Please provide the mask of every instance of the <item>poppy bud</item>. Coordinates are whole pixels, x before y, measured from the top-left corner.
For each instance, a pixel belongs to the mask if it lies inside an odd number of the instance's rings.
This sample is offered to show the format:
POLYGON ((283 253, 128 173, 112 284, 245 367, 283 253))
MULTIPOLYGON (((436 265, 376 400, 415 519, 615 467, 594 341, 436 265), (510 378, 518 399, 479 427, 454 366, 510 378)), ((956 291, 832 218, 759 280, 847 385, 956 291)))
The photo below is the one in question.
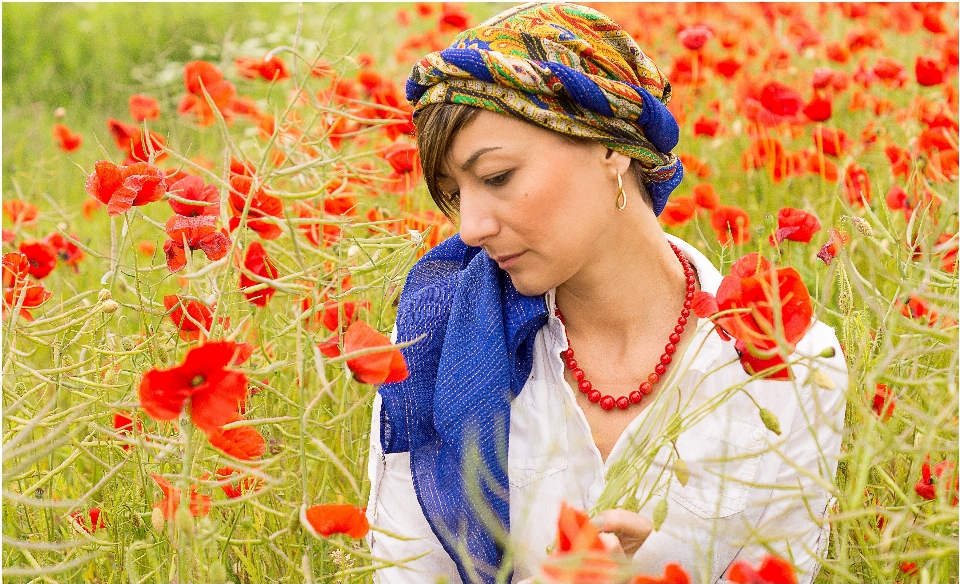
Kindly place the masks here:
POLYGON ((831 358, 836 355, 836 351, 834 347, 830 346, 823 350, 819 355, 819 357, 824 358, 831 358))
POLYGON ((689 478, 689 470, 687 464, 682 459, 678 458, 673 465, 674 474, 680 484, 685 487, 689 478))
POLYGON ((115 383, 117 375, 115 370, 113 368, 109 368, 105 370, 103 378, 105 384, 109 385, 115 383))
POLYGON ((778 419, 771 411, 765 408, 760 408, 759 413, 759 417, 767 429, 777 435, 781 435, 781 431, 778 419))
POLYGON ((810 378, 814 385, 823 389, 830 390, 834 390, 836 387, 833 381, 828 374, 819 369, 814 369, 811 374, 810 378))
POLYGON ((194 522, 193 517, 190 512, 186 507, 181 507, 176 511, 175 520, 176 524, 179 530, 186 534, 192 534, 194 527, 194 522))
POLYGON ((209 566, 208 573, 209 581, 215 584, 221 584, 228 581, 228 577, 226 569, 221 563, 215 562, 209 566))
POLYGON ((135 347, 133 340, 128 337, 123 337, 121 340, 121 344, 122 348, 126 351, 132 351, 135 347))
POLYGON ((867 237, 874 238, 875 234, 873 229, 869 222, 864 219, 860 217, 852 217, 853 224, 859 232, 867 237))
POLYGON ((106 314, 111 314, 115 312, 119 308, 119 304, 115 301, 111 299, 106 299, 101 305, 101 310, 106 314))
POLYGON ((655 507, 652 520, 653 524, 653 530, 658 532, 667 515, 668 509, 667 497, 664 497, 659 501, 655 507))
POLYGON ((152 526, 157 533, 162 533, 165 525, 165 521, 162 510, 158 507, 155 507, 151 514, 151 522, 152 526))
POLYGON ((169 354, 165 346, 158 344, 156 346, 157 354, 160 360, 165 363, 169 360, 169 354))
POLYGON ((107 289, 103 289, 99 292, 98 297, 98 301, 101 302, 111 299, 111 294, 110 290, 107 289))

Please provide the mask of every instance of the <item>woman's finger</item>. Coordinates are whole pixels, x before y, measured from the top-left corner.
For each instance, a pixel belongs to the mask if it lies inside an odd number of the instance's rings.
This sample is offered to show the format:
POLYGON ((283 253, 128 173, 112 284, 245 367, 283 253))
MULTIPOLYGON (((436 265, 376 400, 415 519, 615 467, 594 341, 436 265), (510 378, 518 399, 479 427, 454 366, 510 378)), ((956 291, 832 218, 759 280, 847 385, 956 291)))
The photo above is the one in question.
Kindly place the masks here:
POLYGON ((615 534, 625 554, 632 556, 640 547, 652 531, 653 525, 650 519, 640 514, 622 509, 610 509, 597 516, 604 518, 601 525, 597 520, 597 527, 601 532, 615 534))

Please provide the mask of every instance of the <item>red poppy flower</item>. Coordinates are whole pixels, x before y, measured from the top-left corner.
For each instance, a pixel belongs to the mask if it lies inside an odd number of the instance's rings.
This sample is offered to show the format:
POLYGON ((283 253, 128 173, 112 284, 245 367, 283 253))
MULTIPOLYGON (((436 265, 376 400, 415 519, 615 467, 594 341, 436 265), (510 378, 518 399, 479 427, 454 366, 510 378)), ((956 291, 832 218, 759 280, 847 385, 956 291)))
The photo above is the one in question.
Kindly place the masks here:
POLYGON ((142 162, 119 167, 108 161, 102 160, 95 163, 95 170, 87 179, 85 186, 87 192, 101 202, 107 204, 108 212, 111 216, 123 214, 133 206, 141 206, 161 199, 166 190, 165 174, 155 166, 142 162))
POLYGON ((887 56, 880 56, 877 61, 872 70, 877 77, 895 86, 901 86, 906 79, 906 71, 903 65, 897 61, 887 56))
POLYGON ((946 77, 946 73, 936 60, 922 55, 917 55, 917 61, 913 69, 917 79, 917 83, 926 87, 930 87, 934 85, 940 85, 946 77))
POLYGON ((849 49, 845 46, 837 42, 830 42, 825 47, 826 54, 828 59, 837 63, 844 64, 848 62, 851 56, 849 49))
POLYGON ((360 508, 347 504, 327 504, 325 505, 317 505, 309 508, 303 507, 301 513, 301 524, 312 534, 316 537, 329 537, 338 533, 344 534, 355 539, 365 537, 369 530, 369 523, 365 514, 366 508, 360 508))
POLYGON ((699 183, 693 187, 693 200, 697 208, 709 210, 715 210, 720 204, 719 197, 711 183, 699 183))
POLYGON ((884 422, 888 420, 892 415, 894 411, 896 403, 896 398, 893 392, 884 384, 877 383, 872 402, 872 408, 874 413, 884 422))
POLYGON ((28 310, 37 308, 49 299, 51 293, 46 291, 43 285, 28 281, 30 262, 25 254, 19 252, 5 253, 2 259, 3 305, 4 312, 20 304, 20 315, 30 322, 34 319, 28 310))
MULTIPOLYGON (((237 498, 248 492, 254 491, 260 488, 262 481, 254 476, 247 476, 234 484, 233 482, 219 485, 228 498, 237 498)), ((226 479, 237 473, 237 471, 231 468, 219 468, 216 472, 217 475, 226 479)))
POLYGON ((715 137, 719 129, 719 120, 711 118, 707 118, 705 115, 701 115, 694 123, 694 136, 702 136, 715 137))
POLYGON ((247 215, 246 226, 254 230, 263 239, 272 240, 281 236, 282 230, 276 222, 264 218, 283 218, 283 204, 280 199, 269 194, 261 187, 252 193, 254 178, 247 176, 235 175, 230 178, 231 188, 228 199, 232 216, 230 220, 230 230, 234 231, 239 225, 247 200, 251 200, 247 215))
MULTIPOLYGON (((262 456, 266 450, 266 442, 262 435, 252 426, 241 426, 229 429, 215 428, 206 432, 208 440, 213 447, 235 458, 243 460, 251 460, 262 456)), ((244 420, 240 413, 234 413, 228 423, 244 420)))
POLYGON ((791 117, 796 115, 803 105, 803 100, 799 93, 791 87, 777 81, 770 81, 763 86, 760 91, 760 102, 763 107, 775 116, 782 117, 791 117))
POLYGON ((58 232, 54 232, 44 238, 43 242, 50 246, 56 254, 58 259, 73 268, 75 272, 79 271, 77 265, 85 256, 84 252, 71 240, 77 240, 77 236, 73 236, 69 239, 58 232))
POLYGON ((182 365, 166 370, 152 369, 146 372, 141 379, 139 393, 141 405, 151 418, 161 421, 169 421, 178 419, 189 399, 191 418, 196 425, 205 431, 212 431, 233 420, 240 402, 247 397, 247 378, 245 374, 225 368, 237 359, 241 349, 235 342, 220 341, 189 349, 182 365))
POLYGON ((205 185, 202 178, 192 175, 188 175, 172 183, 169 177, 167 181, 169 186, 167 191, 168 195, 174 195, 179 198, 206 204, 199 204, 195 205, 168 197, 168 202, 175 213, 187 217, 202 215, 220 216, 219 191, 215 185, 205 185))
POLYGON ((209 126, 217 120, 213 110, 204 95, 204 89, 210 97, 214 105, 227 120, 231 117, 230 107, 236 95, 236 87, 231 83, 224 80, 222 72, 211 63, 200 61, 193 61, 185 65, 184 72, 185 87, 188 93, 184 95, 178 107, 178 112, 182 115, 194 114, 197 125, 204 126, 209 126))
POLYGON ((839 170, 836 164, 831 160, 819 153, 815 152, 806 158, 805 168, 809 173, 818 175, 823 179, 829 182, 836 182, 839 178, 839 170))
POLYGON ((814 143, 818 150, 826 154, 839 157, 844 155, 847 149, 854 144, 847 136, 843 130, 835 130, 822 126, 818 126, 812 133, 814 143))
POLYGON ((767 554, 762 560, 760 565, 756 568, 743 561, 734 562, 727 571, 726 577, 729 581, 739 584, 797 584, 797 579, 793 566, 785 560, 767 554))
MULTIPOLYGON (((133 412, 120 411, 113 414, 114 431, 118 434, 126 436, 130 436, 143 433, 143 425, 133 412)), ((121 446, 124 450, 128 450, 132 446, 129 444, 122 444, 121 446)))
POLYGON ((934 249, 934 253, 943 253, 941 264, 942 269, 946 272, 953 273, 956 271, 958 252, 958 242, 955 235, 944 233, 938 239, 934 249))
POLYGON ((9 199, 2 202, 3 215, 16 225, 27 225, 35 223, 38 215, 38 209, 33 203, 27 202, 17 199, 9 199))
POLYGON ((278 56, 274 55, 268 60, 261 58, 246 57, 242 56, 235 59, 234 64, 238 74, 242 77, 249 79, 255 79, 259 77, 268 81, 278 81, 290 78, 290 73, 284 61, 278 56))
MULTIPOLYGON (((180 501, 180 489, 175 488, 167 479, 157 474, 151 474, 150 476, 161 490, 163 494, 163 498, 152 507, 161 509, 164 518, 169 520, 174 518, 179 507, 180 501)), ((191 488, 189 508, 190 514, 194 516, 205 516, 210 512, 212 499, 210 496, 197 493, 197 486, 192 484, 191 488)))
POLYGON ((318 315, 319 319, 327 329, 334 332, 339 331, 342 325, 346 323, 352 323, 355 319, 357 309, 369 309, 370 305, 368 301, 349 301, 341 302, 335 301, 325 302, 318 315), (343 313, 344 321, 340 321, 340 314, 341 308, 343 313))
POLYGON ((740 61, 733 57, 729 57, 719 60, 713 65, 716 72, 726 78, 731 78, 741 69, 743 65, 740 61))
POLYGON ((889 144, 884 148, 884 152, 891 164, 891 171, 895 177, 901 177, 906 178, 910 175, 911 157, 908 151, 893 144, 889 144))
POLYGON ((704 162, 692 154, 684 153, 677 155, 684 167, 684 172, 691 175, 695 175, 702 179, 709 178, 712 172, 709 166, 704 162))
POLYGON ((69 514, 74 524, 80 529, 88 533, 93 533, 102 528, 107 528, 104 515, 99 507, 93 507, 86 512, 78 509, 69 514))
POLYGON ((820 223, 816 216, 805 211, 785 206, 778 211, 778 226, 775 237, 771 237, 771 243, 778 244, 784 240, 789 240, 804 243, 809 243, 813 235, 822 229, 820 223))
POLYGON ((830 119, 832 115, 832 105, 831 100, 816 96, 811 101, 806 104, 803 109, 803 113, 811 120, 817 122, 822 122, 830 119))
POLYGON ((396 142, 384 151, 383 157, 391 165, 393 172, 387 178, 385 185, 388 191, 396 193, 405 193, 410 191, 418 184, 422 177, 422 169, 420 165, 419 153, 416 146, 403 142, 396 142))
POLYGON ((737 340, 736 347, 741 354, 741 364, 748 373, 756 374, 777 366, 781 368, 768 375, 774 379, 789 379, 791 375, 778 351, 777 331, 781 330, 787 346, 792 350, 810 327, 813 314, 812 300, 804 283, 794 268, 774 268, 759 253, 753 252, 742 257, 734 263, 729 274, 723 278, 713 302, 707 292, 698 292, 694 298, 694 311, 700 318, 708 318, 719 312, 741 309, 750 310, 716 318, 717 323, 725 333, 737 340), (779 302, 779 315, 775 308, 779 302))
POLYGON ((917 564, 914 562, 900 562, 899 567, 900 571, 905 574, 913 574, 917 572, 917 564))
POLYGON ((164 159, 167 155, 163 150, 165 142, 162 136, 151 130, 146 136, 138 126, 123 123, 110 117, 107 121, 108 128, 115 140, 117 147, 127 153, 125 164, 133 164, 137 162, 146 162, 150 160, 151 150, 153 153, 155 162, 164 159), (149 138, 149 146, 146 144, 149 138))
POLYGON ((681 30, 678 34, 678 39, 683 46, 690 50, 697 51, 703 48, 703 47, 713 35, 713 31, 704 25, 697 25, 681 30))
POLYGON ((135 120, 139 122, 146 120, 156 120, 161 114, 159 102, 152 97, 140 94, 135 94, 130 97, 128 103, 131 117, 135 120))
POLYGON ((548 581, 561 582, 603 583, 618 581, 620 568, 617 563, 611 556, 611 552, 599 537, 599 531, 590 521, 590 517, 585 512, 570 506, 564 501, 561 506, 558 523, 556 550, 541 568, 542 574, 548 581), (571 558, 579 561, 571 562, 571 558))
POLYGON ((462 5, 455 3, 444 2, 440 4, 440 12, 438 16, 438 27, 441 32, 458 32, 470 27, 470 16, 462 5))
POLYGON ((36 240, 24 240, 19 245, 19 250, 27 259, 29 266, 28 271, 30 275, 39 280, 45 278, 56 267, 57 261, 57 255, 55 250, 48 244, 42 241, 36 240))
POLYGON ((947 496, 952 496, 951 505, 957 506, 958 502, 957 492, 960 485, 960 476, 957 475, 955 462, 945 461, 938 463, 931 471, 929 454, 922 465, 921 472, 921 479, 914 486, 915 492, 926 500, 933 500, 937 498, 938 485, 947 496))
POLYGON ((750 222, 749 215, 742 209, 735 206, 719 205, 712 211, 710 222, 712 228, 716 231, 718 240, 722 245, 741 245, 749 241, 751 236, 749 228, 750 222))
POLYGON ((832 228, 828 230, 830 237, 829 241, 823 245, 816 256, 829 266, 833 258, 837 256, 842 247, 849 239, 849 235, 832 228))
POLYGON ((664 573, 663 577, 659 578, 651 576, 641 575, 636 576, 631 580, 629 584, 691 584, 691 579, 684 569, 679 564, 673 563, 668 563, 664 568, 664 573))
POLYGON ((167 220, 165 228, 169 239, 163 244, 168 268, 172 273, 178 271, 186 265, 186 249, 193 250, 202 250, 208 259, 212 261, 219 260, 225 256, 231 244, 230 238, 220 229, 216 225, 218 218, 214 216, 206 215, 187 217, 175 214, 167 220))
POLYGON ((871 198, 871 190, 869 177, 865 169, 855 163, 851 163, 845 170, 844 177, 844 186, 848 201, 853 205, 858 206, 862 206, 869 205, 871 198))
MULTIPOLYGON (((169 313, 170 318, 179 330, 180 338, 185 341, 195 341, 209 333, 213 323, 213 309, 205 304, 196 300, 186 300, 177 295, 169 295, 164 297, 163 302, 166 309, 169 313)), ((220 322, 224 322, 223 317, 220 322)))
MULTIPOLYGON (((348 360, 347 364, 357 380, 362 383, 377 384, 399 382, 407 378, 408 373, 405 361, 399 349, 394 348, 389 350, 366 354, 348 360)), ((359 351, 379 347, 393 347, 388 337, 380 333, 361 320, 357 320, 350 324, 344 336, 344 353, 348 354, 359 351)))
POLYGON ((847 47, 852 54, 870 48, 878 49, 883 47, 883 41, 878 31, 868 27, 864 27, 856 29, 850 30, 846 36, 847 47))
MULTIPOLYGON (((244 261, 244 267, 254 274, 266 279, 275 279, 279 273, 273 263, 268 257, 262 245, 257 240, 249 245, 244 261)), ((269 286, 260 290, 249 292, 244 292, 246 299, 253 304, 263 308, 277 290, 269 286)), ((261 283, 241 272, 239 286, 244 289, 261 283)))
POLYGON ((53 127, 53 135, 59 148, 66 152, 73 152, 79 149, 82 144, 82 136, 73 132, 68 126, 61 124, 55 124, 53 127))

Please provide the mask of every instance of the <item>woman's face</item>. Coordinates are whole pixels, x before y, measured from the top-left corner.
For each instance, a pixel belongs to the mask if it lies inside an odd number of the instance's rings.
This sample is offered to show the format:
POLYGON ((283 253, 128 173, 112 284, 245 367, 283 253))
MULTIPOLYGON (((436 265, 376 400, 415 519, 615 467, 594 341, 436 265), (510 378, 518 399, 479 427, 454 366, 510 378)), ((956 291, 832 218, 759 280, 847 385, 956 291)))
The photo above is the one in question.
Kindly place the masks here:
POLYGON ((484 110, 457 134, 440 168, 439 185, 445 193, 459 200, 460 236, 467 245, 480 247, 509 274, 516 289, 525 296, 539 295, 575 277, 611 245, 616 236, 612 227, 616 214, 617 172, 625 174, 630 160, 595 142, 578 143, 526 122, 484 110))

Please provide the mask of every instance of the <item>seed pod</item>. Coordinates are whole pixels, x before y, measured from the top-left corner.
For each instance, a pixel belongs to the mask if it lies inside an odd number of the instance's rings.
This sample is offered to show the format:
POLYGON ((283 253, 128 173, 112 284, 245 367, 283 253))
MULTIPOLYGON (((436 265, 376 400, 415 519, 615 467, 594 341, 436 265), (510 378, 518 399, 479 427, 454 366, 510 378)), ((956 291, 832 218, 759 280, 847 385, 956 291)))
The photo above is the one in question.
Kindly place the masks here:
POLYGON ((131 351, 134 349, 135 345, 132 339, 128 337, 121 337, 121 347, 126 351, 131 351))
POLYGON ((673 465, 673 471, 675 476, 680 484, 685 487, 689 478, 689 470, 687 464, 682 459, 678 458, 673 465))
POLYGON ((101 302, 111 299, 111 294, 110 290, 106 289, 101 289, 98 295, 98 301, 101 302))
POLYGON ((106 314, 111 314, 117 311, 119 304, 115 301, 111 299, 108 299, 101 304, 101 310, 106 314))
POLYGON ((159 507, 155 507, 151 514, 151 523, 154 530, 159 533, 163 532, 165 525, 165 520, 162 511, 159 507))
POLYGON ((667 498, 665 497, 659 501, 655 507, 652 520, 653 522, 653 530, 658 531, 666 518, 668 510, 667 498))
POLYGON ((824 358, 832 358, 836 355, 836 351, 834 347, 830 346, 823 350, 819 355, 819 357, 824 358))
POLYGON ((778 419, 771 411, 765 408, 760 408, 759 413, 759 417, 767 429, 777 435, 781 435, 781 431, 778 419))
POLYGON ((158 356, 163 363, 167 362, 169 358, 169 353, 164 345, 158 343, 156 346, 158 356))
POLYGON ((117 372, 112 366, 108 366, 108 368, 104 371, 103 380, 105 384, 110 385, 116 381, 117 377, 117 372))

